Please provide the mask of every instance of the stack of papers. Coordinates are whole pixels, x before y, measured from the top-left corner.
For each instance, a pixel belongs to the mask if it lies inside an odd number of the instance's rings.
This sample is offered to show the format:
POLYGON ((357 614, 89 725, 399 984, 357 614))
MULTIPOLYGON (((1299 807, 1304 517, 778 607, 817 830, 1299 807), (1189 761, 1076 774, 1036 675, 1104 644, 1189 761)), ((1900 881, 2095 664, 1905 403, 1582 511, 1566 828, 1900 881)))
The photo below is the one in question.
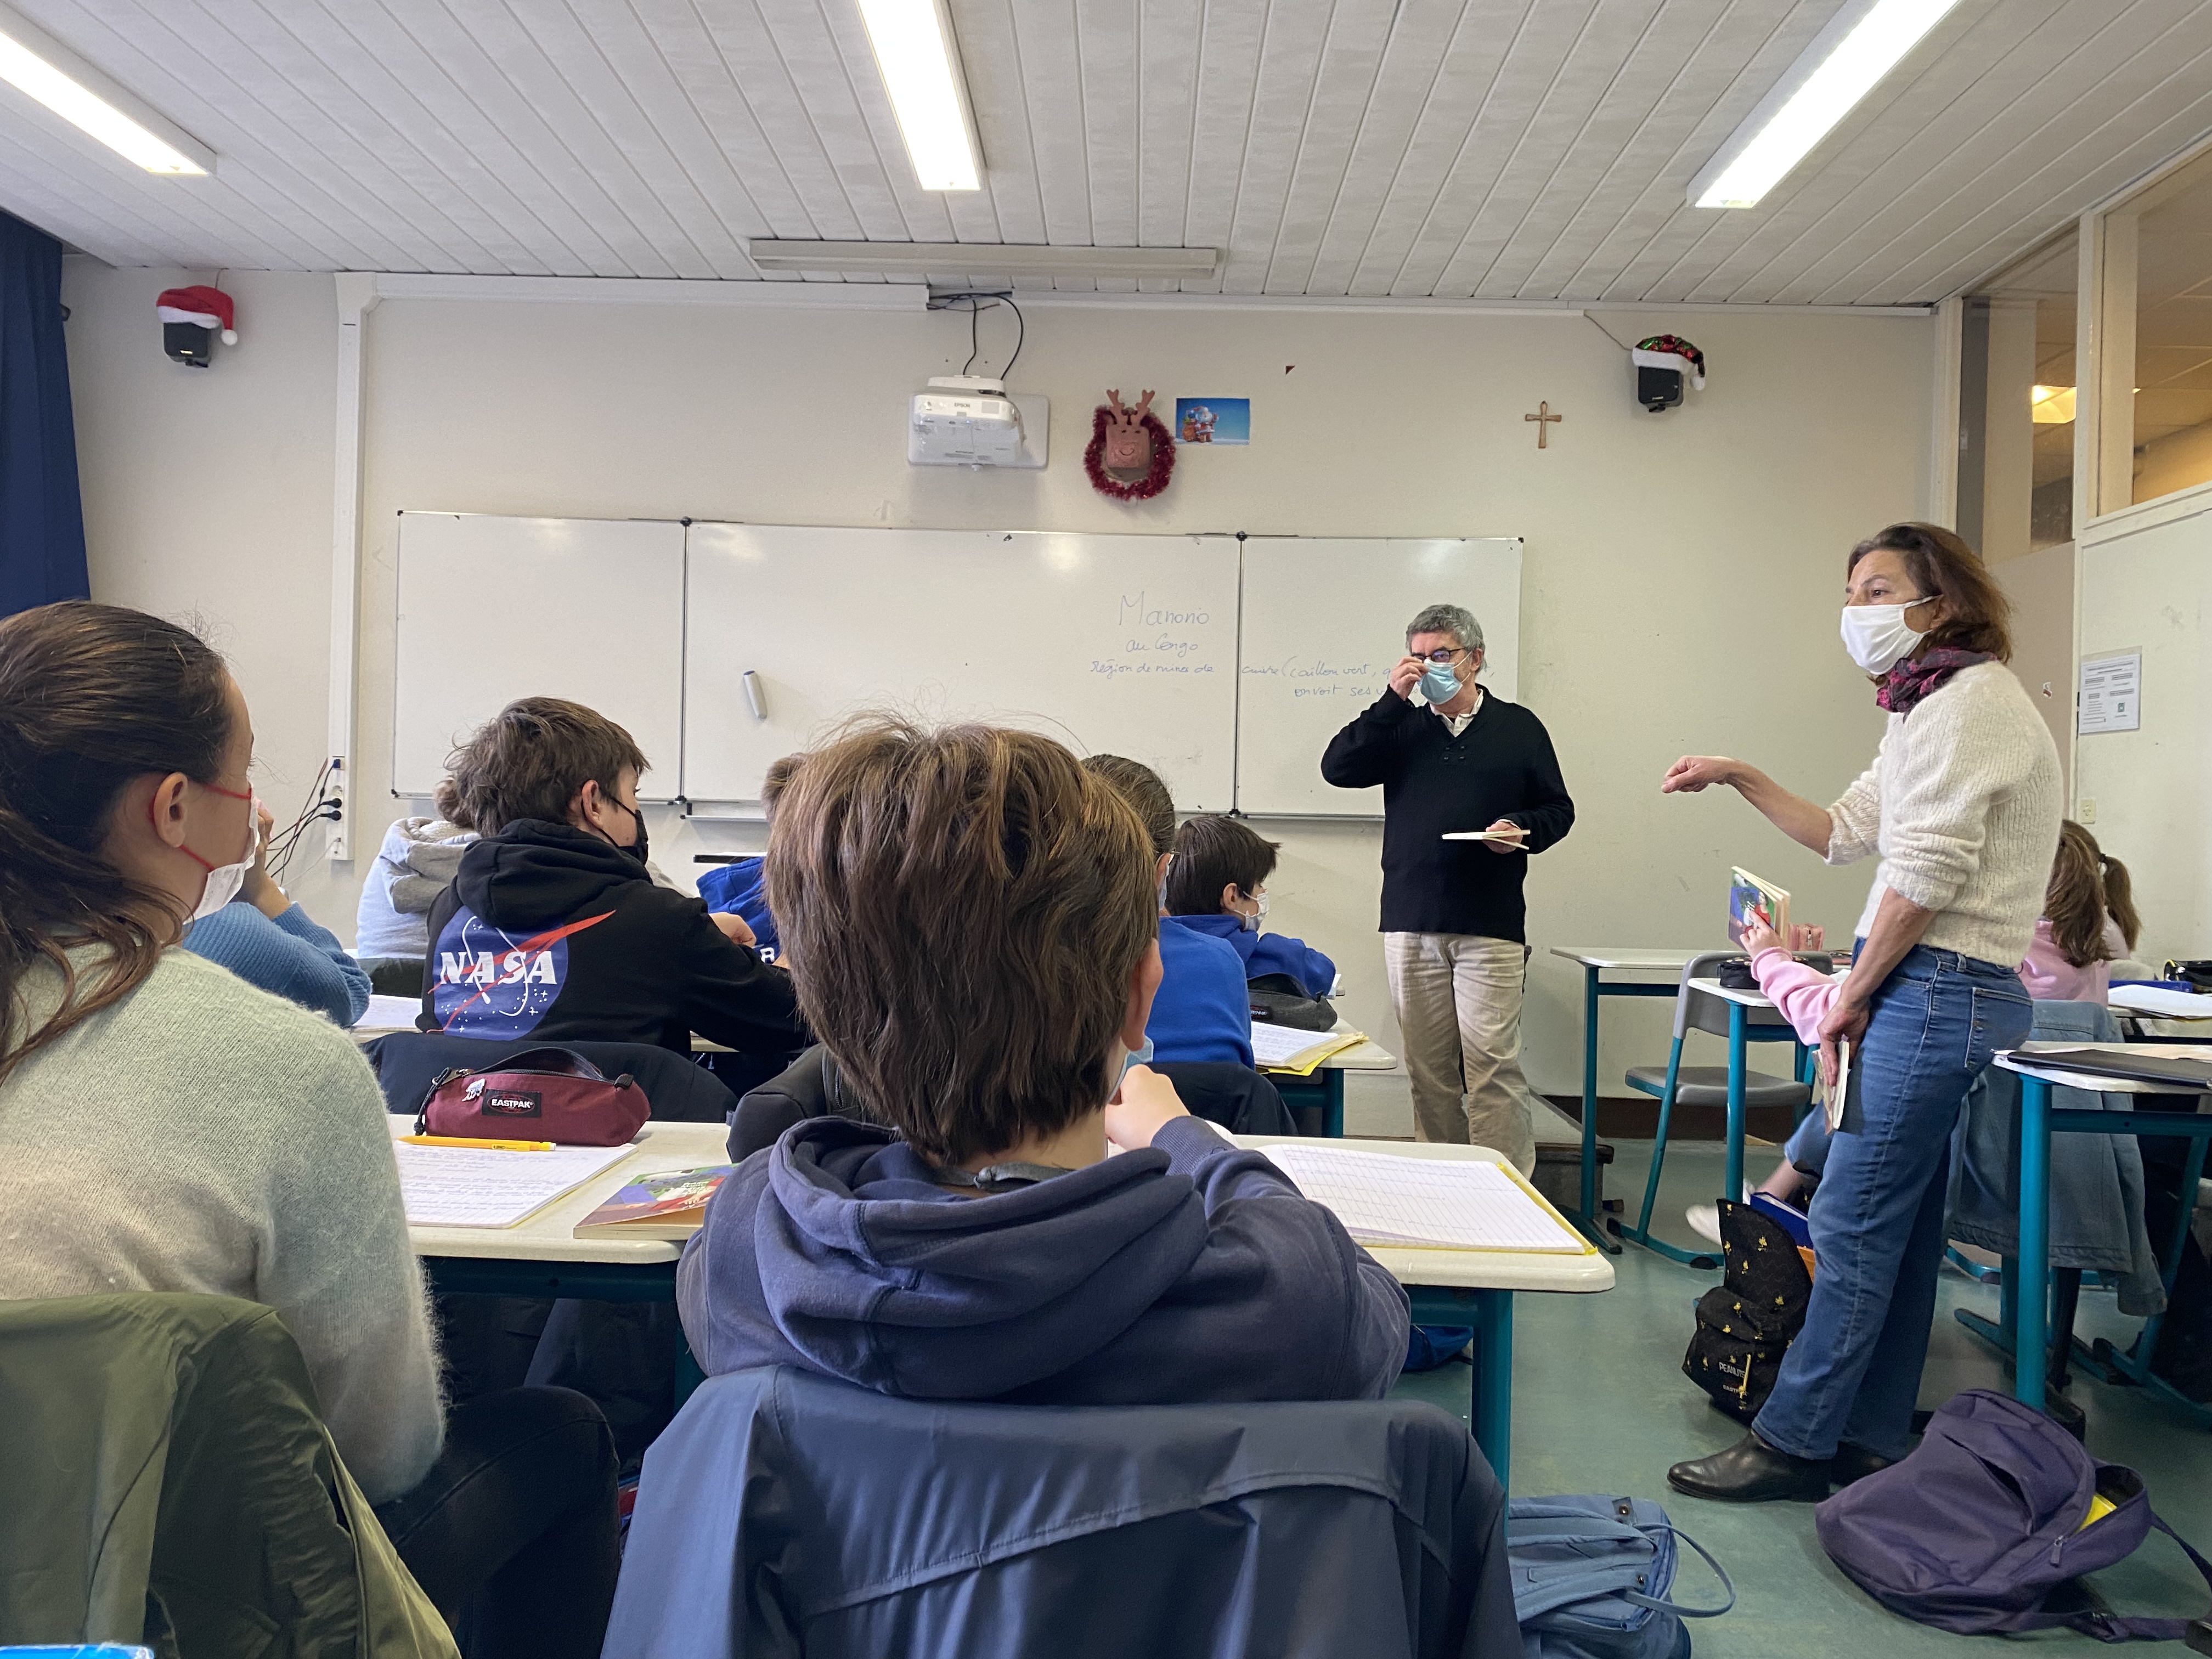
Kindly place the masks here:
POLYGON ((2212 994, 2194 994, 2159 986, 2128 985, 2111 987, 2109 1002, 2116 1008, 2169 1018, 2212 1018, 2212 994))
POLYGON ((1255 1021, 1250 1029, 1255 1065, 1259 1069, 1284 1072, 1302 1076, 1310 1075, 1323 1059, 1365 1042, 1364 1034, 1354 1031, 1317 1032, 1255 1021))
POLYGON ((559 1147, 549 1152, 514 1152, 420 1146, 394 1141, 406 1217, 410 1225, 495 1228, 514 1226, 637 1150, 631 1143, 611 1147, 559 1147))
POLYGON ((1590 1249, 1510 1167, 1471 1160, 1424 1158, 1315 1144, 1284 1143, 1260 1148, 1308 1197, 1331 1210, 1357 1242, 1394 1247, 1581 1254, 1590 1249))

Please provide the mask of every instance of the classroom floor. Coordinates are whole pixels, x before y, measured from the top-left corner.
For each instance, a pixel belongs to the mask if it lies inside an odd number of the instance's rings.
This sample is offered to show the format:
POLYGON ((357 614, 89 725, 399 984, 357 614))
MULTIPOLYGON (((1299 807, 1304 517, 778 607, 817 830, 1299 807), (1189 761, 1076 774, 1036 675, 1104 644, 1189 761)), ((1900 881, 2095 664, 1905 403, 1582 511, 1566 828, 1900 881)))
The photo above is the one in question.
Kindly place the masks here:
MULTIPOLYGON (((1516 1297, 1513 1490, 1517 1493, 1619 1492, 1656 1499, 1731 1573, 1739 1594, 1734 1612, 1691 1627, 1699 1659, 1766 1659, 1881 1652, 1887 1659, 1960 1652, 1960 1638, 1890 1615, 1841 1575, 1819 1547, 1809 1504, 1724 1505, 1674 1494, 1664 1481, 1670 1463, 1730 1445, 1742 1432, 1680 1373, 1695 1297, 1719 1275, 1680 1267, 1632 1246, 1616 1261, 1617 1288, 1604 1295, 1516 1297)), ((2108 1388, 2077 1375, 2070 1394, 2087 1412, 2089 1449, 2143 1474, 2159 1513, 2199 1548, 2212 1548, 2212 1437, 2138 1391, 2108 1388)), ((1996 1354, 1957 1323, 1950 1310, 1964 1306, 1996 1316, 1997 1293, 1947 1267, 1921 1401, 1932 1407, 1962 1388, 2007 1386, 1996 1354)), ((2094 1581, 2115 1611, 2154 1616, 2201 1616, 2212 1597, 2173 1543, 2155 1534, 2133 1558, 2094 1581)), ((1682 1208, 1718 1192, 1723 1160, 1718 1143, 1679 1144, 1670 1149, 1662 1189, 1662 1235, 1686 1243, 1682 1208)), ((1397 1391, 1467 1413, 1468 1372, 1458 1364, 1402 1380, 1397 1391)), ((2118 1316, 2110 1293, 2084 1291, 2079 1328, 2084 1336, 2130 1340, 2136 1322, 2118 1316)), ((1651 1144, 1620 1141, 1609 1191, 1640 1198, 1651 1144)), ((2091 1638, 2062 1632, 2025 1638, 2052 1656, 2111 1651, 2091 1638)), ((1677 1592, 1685 1601, 1705 1601, 1717 1586, 1686 1550, 1677 1592)), ((1389 1133, 1379 1091, 1352 1133, 1389 1133)), ((1754 1147, 1750 1167, 1763 1174, 1767 1153, 1754 1147)))

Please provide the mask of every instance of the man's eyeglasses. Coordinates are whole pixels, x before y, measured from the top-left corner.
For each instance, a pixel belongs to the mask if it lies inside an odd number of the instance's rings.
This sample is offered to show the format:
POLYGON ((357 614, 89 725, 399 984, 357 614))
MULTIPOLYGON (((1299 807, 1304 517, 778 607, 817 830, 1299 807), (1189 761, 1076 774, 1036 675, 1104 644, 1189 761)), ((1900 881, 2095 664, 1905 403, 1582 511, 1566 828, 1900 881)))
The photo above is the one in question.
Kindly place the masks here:
POLYGON ((1431 664, 1440 665, 1449 665, 1458 655, 1469 653, 1467 647, 1438 648, 1426 653, 1420 659, 1431 664))

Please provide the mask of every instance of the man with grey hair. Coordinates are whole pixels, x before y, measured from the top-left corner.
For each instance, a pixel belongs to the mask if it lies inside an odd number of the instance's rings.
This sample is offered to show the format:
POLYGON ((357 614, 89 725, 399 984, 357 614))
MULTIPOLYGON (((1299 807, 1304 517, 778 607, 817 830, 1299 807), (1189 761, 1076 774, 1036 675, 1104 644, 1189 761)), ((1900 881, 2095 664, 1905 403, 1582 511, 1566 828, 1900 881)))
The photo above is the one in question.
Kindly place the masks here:
POLYGON ((1523 883, 1528 859, 1565 836, 1575 816, 1547 732, 1532 711, 1489 695, 1476 679, 1485 661, 1481 626, 1464 607, 1441 603, 1424 608, 1407 627, 1407 653, 1392 670, 1382 696, 1334 737, 1320 763, 1323 778, 1339 787, 1384 789, 1382 922, 1393 1002, 1402 1033, 1419 1139, 1489 1146, 1527 1174, 1534 1166, 1534 1098, 1519 1065, 1519 1024, 1527 962, 1523 883), (1446 840, 1474 831, 1484 840, 1446 840))

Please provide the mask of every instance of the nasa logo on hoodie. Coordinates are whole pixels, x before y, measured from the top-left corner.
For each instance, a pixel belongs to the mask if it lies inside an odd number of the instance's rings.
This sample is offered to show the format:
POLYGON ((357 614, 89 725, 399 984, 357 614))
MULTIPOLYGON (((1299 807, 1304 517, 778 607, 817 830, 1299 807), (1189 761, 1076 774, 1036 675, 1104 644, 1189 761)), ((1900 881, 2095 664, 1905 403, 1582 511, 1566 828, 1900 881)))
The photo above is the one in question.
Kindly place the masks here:
POLYGON ((453 915, 441 933, 433 951, 432 1006, 444 1033, 493 1038, 520 1037, 532 1031, 556 1000, 567 979, 570 937, 609 918, 612 911, 520 937, 487 923, 465 907, 453 915))

